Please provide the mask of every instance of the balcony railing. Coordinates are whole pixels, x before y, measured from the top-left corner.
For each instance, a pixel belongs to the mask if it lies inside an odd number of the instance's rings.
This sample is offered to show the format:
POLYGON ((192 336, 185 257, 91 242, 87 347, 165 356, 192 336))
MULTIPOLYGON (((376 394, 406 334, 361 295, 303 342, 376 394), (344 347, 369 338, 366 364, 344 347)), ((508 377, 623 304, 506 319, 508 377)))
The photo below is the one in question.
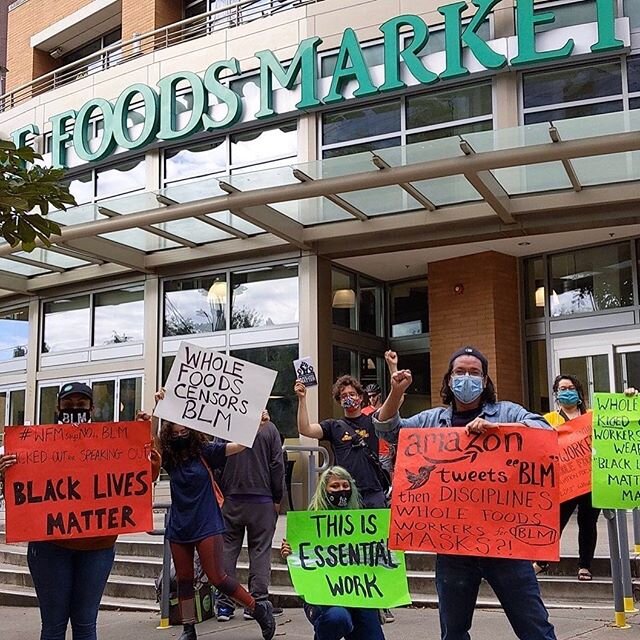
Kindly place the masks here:
POLYGON ((208 35, 216 31, 231 28, 293 8, 318 2, 322 0, 242 0, 184 20, 111 45, 86 57, 39 77, 0 96, 0 112, 8 110, 36 96, 77 80, 121 64, 144 55, 208 35))

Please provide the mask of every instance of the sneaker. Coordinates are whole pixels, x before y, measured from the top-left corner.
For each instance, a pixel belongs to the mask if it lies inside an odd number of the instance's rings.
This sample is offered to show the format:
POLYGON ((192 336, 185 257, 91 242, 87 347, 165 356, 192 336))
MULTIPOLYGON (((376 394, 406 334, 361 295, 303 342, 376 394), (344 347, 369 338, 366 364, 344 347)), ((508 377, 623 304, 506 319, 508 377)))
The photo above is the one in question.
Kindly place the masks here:
POLYGON ((273 605, 267 600, 256 602, 253 617, 258 623, 262 631, 263 640, 272 640, 275 634, 276 628, 276 623, 273 614, 273 605))
POLYGON ((391 610, 389 609, 382 609, 381 613, 385 623, 388 624, 395 622, 395 617, 391 610))
MULTIPOLYGON (((282 616, 284 613, 284 609, 280 607, 272 607, 272 613, 274 618, 282 616)), ((249 620, 254 620, 254 616, 247 610, 245 608, 243 615, 244 620, 251 621, 249 620)))
POLYGON ((222 622, 226 622, 230 620, 235 617, 235 612, 233 607, 221 605, 217 607, 217 621, 222 622))

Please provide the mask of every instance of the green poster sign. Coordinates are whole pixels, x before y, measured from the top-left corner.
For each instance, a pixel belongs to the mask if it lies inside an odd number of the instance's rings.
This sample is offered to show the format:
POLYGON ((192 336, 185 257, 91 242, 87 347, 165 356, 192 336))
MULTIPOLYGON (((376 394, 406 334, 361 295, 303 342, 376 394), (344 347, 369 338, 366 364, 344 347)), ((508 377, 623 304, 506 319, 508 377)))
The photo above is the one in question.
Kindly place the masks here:
POLYGON ((592 502, 595 507, 615 509, 628 509, 640 506, 640 397, 628 397, 622 394, 598 393, 594 395, 593 426, 592 502))
POLYGON ((295 591, 309 604, 320 605, 333 605, 363 608, 390 608, 411 603, 408 588, 404 553, 390 550, 387 546, 390 512, 387 508, 375 510, 290 512, 287 516, 287 539, 293 551, 288 558, 288 565, 295 591))

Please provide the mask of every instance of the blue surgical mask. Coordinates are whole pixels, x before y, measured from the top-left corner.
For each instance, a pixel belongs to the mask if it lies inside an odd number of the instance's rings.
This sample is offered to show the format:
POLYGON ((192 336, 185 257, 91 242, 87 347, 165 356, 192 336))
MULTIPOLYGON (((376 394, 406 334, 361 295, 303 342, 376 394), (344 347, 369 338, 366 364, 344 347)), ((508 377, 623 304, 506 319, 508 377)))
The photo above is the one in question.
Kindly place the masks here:
POLYGON ((459 375, 457 376, 451 376, 450 385, 453 394, 458 401, 463 404, 470 404, 480 397, 484 388, 484 380, 482 376, 459 375))
POLYGON ((577 406, 580 402, 580 398, 578 392, 575 390, 568 389, 560 391, 556 394, 556 399, 560 405, 568 407, 572 407, 577 406))

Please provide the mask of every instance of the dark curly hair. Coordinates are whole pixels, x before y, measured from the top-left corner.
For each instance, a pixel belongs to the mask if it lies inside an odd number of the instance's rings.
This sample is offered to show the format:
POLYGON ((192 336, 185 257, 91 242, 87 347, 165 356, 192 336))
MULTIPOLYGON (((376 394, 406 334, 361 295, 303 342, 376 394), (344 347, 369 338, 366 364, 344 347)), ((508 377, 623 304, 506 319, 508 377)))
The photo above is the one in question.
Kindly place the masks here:
POLYGON ((336 402, 340 402, 340 395, 345 387, 352 386, 356 391, 360 397, 364 397, 364 390, 359 380, 349 375, 341 375, 335 382, 332 388, 332 393, 336 402))
POLYGON ((564 379, 569 380, 574 385, 579 397, 579 402, 578 406, 582 414, 587 411, 587 402, 583 386, 578 378, 569 374, 561 374, 555 377, 552 388, 554 393, 557 393, 559 388, 559 382, 564 379))
POLYGON ((203 447, 208 441, 205 434, 188 428, 188 433, 189 445, 184 449, 179 451, 175 449, 173 445, 172 430, 174 423, 167 421, 163 421, 160 433, 160 443, 162 451, 163 465, 170 468, 174 468, 189 460, 196 459, 201 455, 203 447))
MULTIPOLYGON (((455 397, 450 386, 450 380, 453 370, 453 362, 451 362, 443 378, 440 394, 443 402, 446 405, 453 405, 455 402, 455 397)), ((489 403, 494 403, 497 401, 497 397, 494 383, 487 374, 485 377, 485 386, 480 397, 482 404, 489 403)))

